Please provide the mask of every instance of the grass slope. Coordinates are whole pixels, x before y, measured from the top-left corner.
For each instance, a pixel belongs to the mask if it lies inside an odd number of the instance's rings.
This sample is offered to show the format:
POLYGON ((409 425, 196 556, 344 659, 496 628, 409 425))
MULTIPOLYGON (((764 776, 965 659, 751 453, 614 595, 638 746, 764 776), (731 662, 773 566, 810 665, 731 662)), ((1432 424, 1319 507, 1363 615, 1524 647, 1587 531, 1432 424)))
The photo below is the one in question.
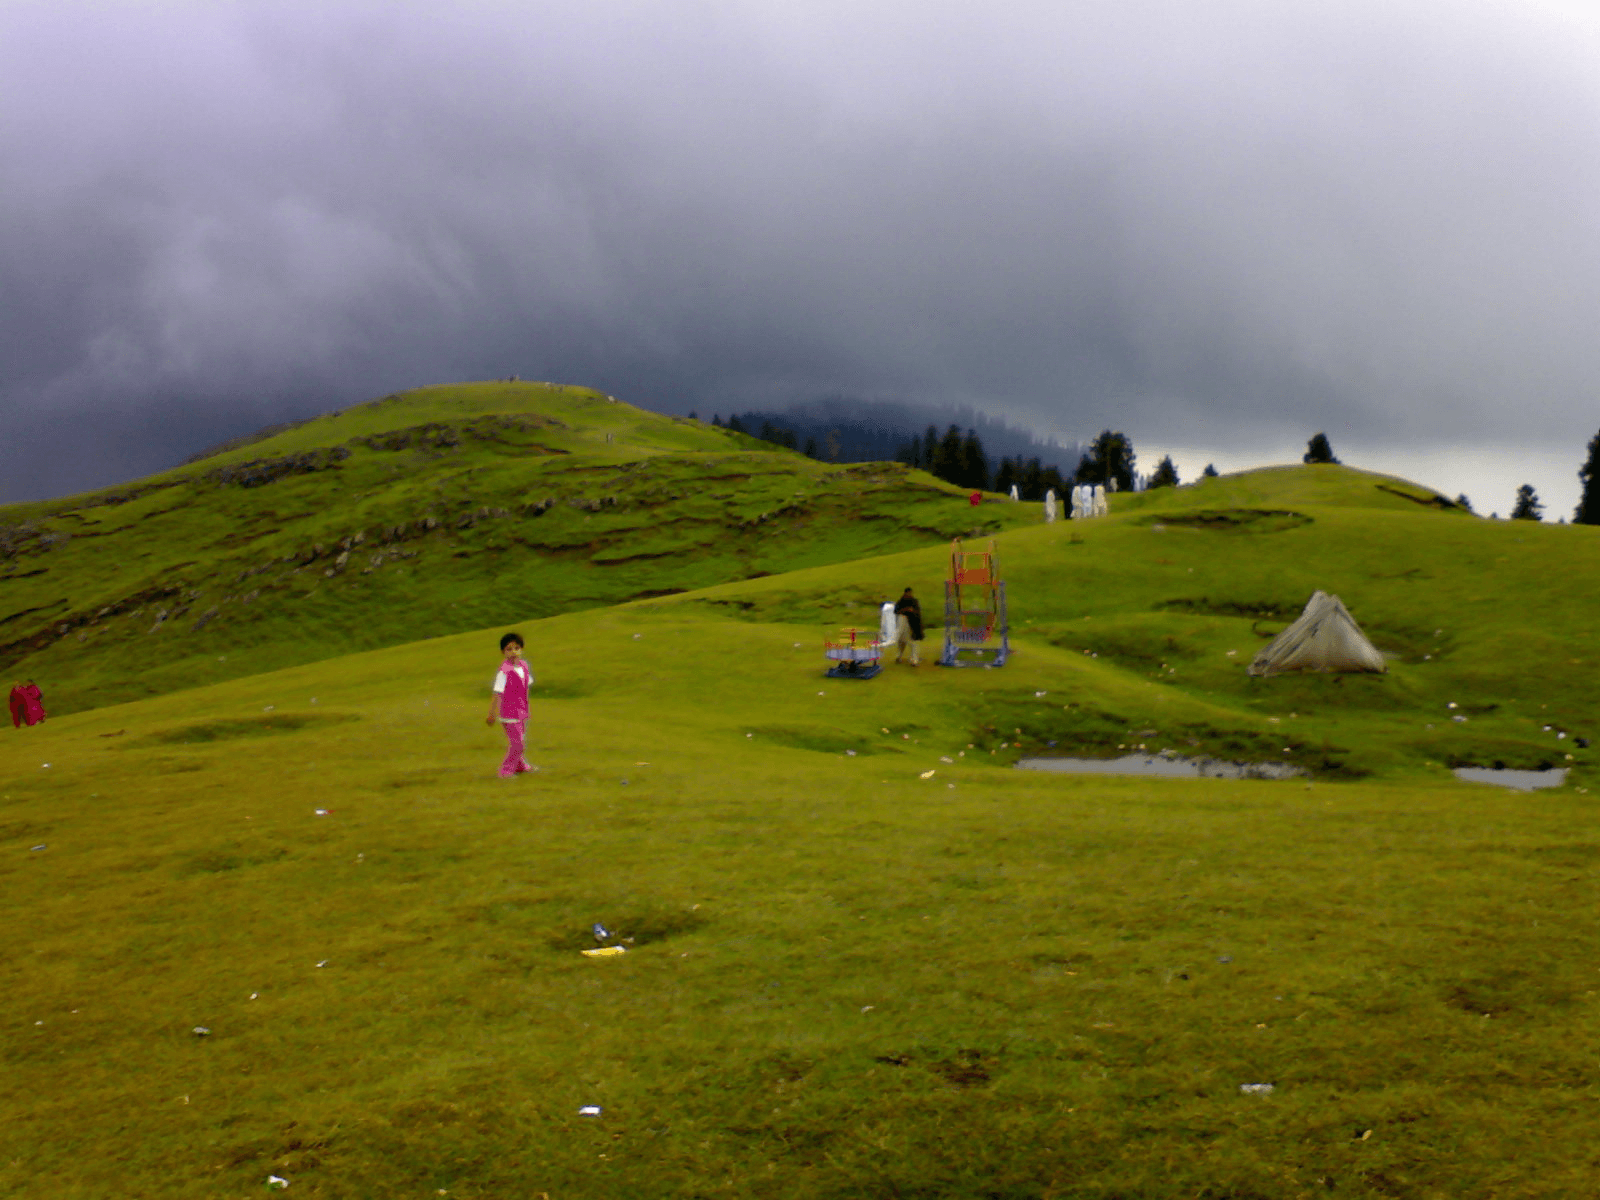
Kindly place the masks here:
MULTIPOLYGON (((1124 498, 1109 519, 1016 529, 998 539, 1015 631, 1032 653, 1062 651, 1071 693, 1047 702, 999 684, 975 702, 967 723, 971 737, 1011 757, 1041 752, 1106 756, 1137 747, 1255 761, 1290 760, 1324 778, 1441 778, 1460 765, 1587 768, 1595 753, 1576 744, 1599 736, 1591 683, 1600 652, 1592 598, 1600 592, 1600 535, 1588 527, 1485 521, 1399 495, 1427 496, 1412 485, 1338 465, 1252 472, 1124 498), (1259 649, 1296 616, 1317 587, 1338 594, 1389 660, 1388 675, 1251 678, 1245 670, 1259 649)), ((703 593, 650 602, 659 611, 721 612, 754 621, 866 620, 878 599, 916 581, 934 613, 946 555, 932 548, 786 577, 727 584, 703 593)))
POLYGON ((975 527, 992 531, 1027 518, 999 503, 974 513, 959 490, 893 463, 834 467, 695 421, 647 413, 587 389, 497 382, 422 389, 322 417, 136 483, 66 500, 0 507, 0 670, 40 680, 56 712, 68 712, 334 655, 477 627, 508 610, 539 616, 946 540, 975 527))
MULTIPOLYGON (((1026 528, 1002 537, 1020 651, 1004 671, 893 668, 865 685, 821 678, 820 634, 906 581, 931 596, 942 553, 921 550, 543 620, 526 627, 538 679, 533 778, 494 779, 504 740, 481 723, 497 628, 322 662, 58 719, 0 741, 0 883, 16 916, 0 973, 7 1082, 0 1193, 67 1197, 253 1194, 272 1172, 306 1196, 1548 1197, 1585 1194, 1600 1167, 1595 884, 1600 863, 1586 763, 1564 789, 1524 795, 1426 773, 1424 720, 1446 704, 1586 707, 1586 665, 1542 657, 1535 681, 1503 654, 1524 638, 1574 639, 1597 560, 1589 531, 1474 521, 1378 493, 1372 476, 1309 470, 1211 481, 1085 525, 1026 528), (1359 782, 1148 781, 1043 776, 1001 768, 1043 732, 1084 737, 1086 709, 1125 740, 1147 716, 1266 731, 1329 727, 1371 774, 1359 782), (1238 663, 1313 584, 1339 592, 1368 626, 1447 640, 1380 679, 1245 681, 1238 663), (635 940, 620 960, 582 958, 594 920, 635 940), (1139 631, 1189 650, 1151 659, 1139 631), (1237 519, 1183 524, 1173 514, 1223 512, 1237 519)), ((1439 737, 1542 741, 1520 707, 1437 722, 1439 737)))

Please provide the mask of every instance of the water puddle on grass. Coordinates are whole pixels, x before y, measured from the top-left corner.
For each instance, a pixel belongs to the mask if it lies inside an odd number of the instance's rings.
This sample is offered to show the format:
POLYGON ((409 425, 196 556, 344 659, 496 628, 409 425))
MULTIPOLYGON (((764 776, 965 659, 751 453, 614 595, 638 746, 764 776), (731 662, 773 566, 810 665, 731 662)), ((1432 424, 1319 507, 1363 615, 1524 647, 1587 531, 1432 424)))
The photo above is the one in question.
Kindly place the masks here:
POLYGON ((1112 759, 1038 757, 1020 759, 1017 768, 1079 774, 1204 778, 1282 780, 1306 775, 1304 770, 1287 762, 1239 763, 1215 759, 1152 755, 1130 755, 1112 759))
POLYGON ((1523 791, 1562 786, 1567 773, 1567 768, 1554 768, 1543 770, 1522 770, 1494 768, 1459 767, 1454 769, 1455 776, 1466 781, 1492 784, 1523 791))

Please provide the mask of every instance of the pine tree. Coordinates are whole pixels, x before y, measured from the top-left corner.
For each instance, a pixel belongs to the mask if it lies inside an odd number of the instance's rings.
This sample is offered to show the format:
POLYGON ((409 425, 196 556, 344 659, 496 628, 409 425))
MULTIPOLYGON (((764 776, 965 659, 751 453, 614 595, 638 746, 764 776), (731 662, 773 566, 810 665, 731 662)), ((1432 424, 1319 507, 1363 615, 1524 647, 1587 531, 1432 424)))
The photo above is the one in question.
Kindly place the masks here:
POLYGON ((962 435, 958 426, 951 424, 942 438, 938 440, 934 448, 932 473, 937 477, 947 482, 959 484, 962 478, 963 468, 962 435))
POLYGON ((818 444, 814 436, 809 436, 806 441, 804 447, 803 452, 806 457, 816 460, 819 456, 818 444))
POLYGON ((1077 482, 1105 486, 1108 491, 1135 491, 1135 455, 1130 441, 1124 433, 1105 430, 1093 441, 1089 452, 1081 459, 1076 476, 1077 482))
POLYGON ((1338 464, 1340 460, 1335 457, 1328 439, 1325 433, 1319 432, 1310 439, 1307 452, 1303 458, 1303 462, 1307 464, 1338 464))
POLYGON ((714 414, 712 425, 719 428, 724 426, 719 414, 714 414))
POLYGON ((1003 457, 998 464, 995 475, 993 490, 1008 495, 1010 488, 1017 479, 1016 465, 1010 457, 1003 457))
POLYGON ((1540 521, 1543 507, 1532 485, 1524 484, 1518 489, 1515 505, 1510 519, 1540 521))
POLYGON ((934 425, 930 424, 925 432, 922 442, 921 455, 921 465, 923 469, 937 476, 936 464, 938 455, 939 443, 938 433, 934 425))
POLYGON ((1455 503, 1469 513, 1473 513, 1471 502, 1464 492, 1456 498, 1455 503))
POLYGON ((1179 482, 1179 476, 1175 466, 1169 456, 1165 456, 1152 476, 1148 485, 1150 489, 1165 487, 1176 487, 1179 482))
POLYGON ((1052 490, 1055 492, 1059 501, 1065 496, 1067 486, 1057 466, 1049 465, 1044 468, 1041 474, 1040 484, 1042 494, 1052 490))
POLYGON ((1201 475, 1206 478, 1214 478, 1219 475, 1213 464, 1208 463, 1201 475))
POLYGON ((1033 456, 1020 469, 1018 482, 1020 498, 1025 501, 1037 501, 1043 498, 1041 459, 1033 456))
POLYGON ((1594 525, 1600 525, 1600 432, 1588 444, 1588 459, 1578 473, 1583 486, 1582 495, 1574 516, 1574 523, 1594 525))
POLYGON ((975 490, 987 490, 989 479, 988 462, 980 440, 973 430, 969 429, 961 446, 962 462, 962 471, 961 486, 975 490))
POLYGON ((730 414, 725 427, 732 432, 741 433, 746 433, 744 426, 737 415, 730 414))

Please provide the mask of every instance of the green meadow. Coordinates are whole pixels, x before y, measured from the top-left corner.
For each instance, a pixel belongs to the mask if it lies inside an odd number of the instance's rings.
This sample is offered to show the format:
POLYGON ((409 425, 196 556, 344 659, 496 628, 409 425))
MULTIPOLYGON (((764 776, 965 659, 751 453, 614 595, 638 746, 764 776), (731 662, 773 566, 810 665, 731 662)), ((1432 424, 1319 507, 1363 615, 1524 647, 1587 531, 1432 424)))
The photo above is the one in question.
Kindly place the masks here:
MULTIPOLYGON (((1600 841, 1594 829, 1594 608, 1600 552, 1593 529, 1477 520, 1408 483, 1337 466, 1265 470, 1114 500, 1110 518, 1044 526, 1038 505, 983 505, 889 466, 851 473, 751 445, 635 456, 662 471, 726 470, 727 454, 817 482, 807 509, 752 542, 786 569, 713 571, 720 539, 699 540, 706 573, 616 604, 575 584, 560 612, 525 586, 468 610, 477 625, 458 632, 433 617, 453 601, 393 594, 389 644, 356 652, 309 624, 299 662, 211 680, 198 650, 147 698, 109 704, 128 633, 60 637, 30 663, 53 701, 49 664, 102 644, 79 709, 0 739, 0 888, 6 900, 0 1196, 256 1196, 275 1174, 295 1197, 1231 1197, 1576 1197, 1600 1178, 1600 841), (981 520, 997 535, 1016 653, 1004 670, 934 667, 948 535, 981 520), (1339 594, 1391 663, 1388 675, 1250 679, 1244 667, 1318 587, 1339 594), (911 584, 931 619, 922 668, 892 665, 869 682, 826 679, 820 644, 911 584), (1117 755, 1132 749, 1298 764, 1304 775, 1280 782, 1069 776, 1014 769, 1029 754, 1117 755), (505 739, 484 723, 500 632, 521 629, 537 675, 528 777, 497 779, 505 739), (1565 785, 1529 793, 1456 781, 1452 765, 1566 766, 1565 785), (921 513, 903 542, 850 552, 849 504, 921 513), (588 958, 601 921, 625 953, 588 958)), ((277 457, 384 432, 378 416, 370 424, 282 447, 277 457)), ((317 573, 363 615, 374 611, 352 577, 317 573)), ((6 566, 59 562, 79 538, 6 566)))

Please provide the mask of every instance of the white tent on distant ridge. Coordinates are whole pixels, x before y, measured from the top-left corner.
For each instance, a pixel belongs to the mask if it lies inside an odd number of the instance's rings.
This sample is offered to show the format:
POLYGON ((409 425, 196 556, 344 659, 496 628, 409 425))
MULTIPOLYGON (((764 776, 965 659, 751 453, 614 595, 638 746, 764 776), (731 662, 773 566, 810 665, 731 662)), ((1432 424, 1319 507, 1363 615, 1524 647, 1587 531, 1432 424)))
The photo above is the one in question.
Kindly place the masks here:
POLYGON ((1250 664, 1249 675, 1266 676, 1292 672, 1387 672, 1384 657, 1366 637, 1339 598, 1318 590, 1313 594, 1300 617, 1280 633, 1250 664))

